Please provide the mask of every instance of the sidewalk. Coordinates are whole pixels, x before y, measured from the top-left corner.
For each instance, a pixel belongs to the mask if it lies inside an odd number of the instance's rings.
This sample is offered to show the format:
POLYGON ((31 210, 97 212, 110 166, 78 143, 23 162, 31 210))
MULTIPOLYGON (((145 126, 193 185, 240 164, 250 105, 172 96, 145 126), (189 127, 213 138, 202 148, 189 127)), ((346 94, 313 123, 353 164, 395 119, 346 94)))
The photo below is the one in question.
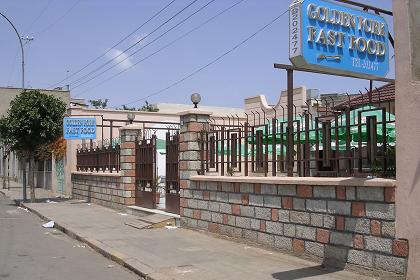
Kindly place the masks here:
MULTIPOLYGON (((2 179, 0 179, 0 193, 1 193, 6 196, 18 203, 23 200, 23 192, 22 183, 19 183, 11 180, 10 183, 10 189, 3 189, 2 186, 2 179)), ((45 189, 39 188, 35 188, 35 195, 37 202, 44 202, 48 199, 53 200, 57 200, 60 196, 61 195, 53 193, 50 191, 45 189)), ((27 186, 27 198, 29 201, 30 197, 30 188, 31 187, 27 186)))
POLYGON ((205 280, 214 279, 302 279, 372 279, 346 271, 322 270, 318 264, 288 255, 216 237, 208 234, 180 228, 174 229, 159 228, 155 229, 136 229, 124 223, 136 220, 137 216, 122 215, 116 211, 94 204, 82 203, 78 201, 67 201, 58 203, 27 203, 25 206, 46 220, 55 220, 55 226, 75 238, 85 242, 99 252, 148 279, 162 280, 167 279, 201 279, 205 280))

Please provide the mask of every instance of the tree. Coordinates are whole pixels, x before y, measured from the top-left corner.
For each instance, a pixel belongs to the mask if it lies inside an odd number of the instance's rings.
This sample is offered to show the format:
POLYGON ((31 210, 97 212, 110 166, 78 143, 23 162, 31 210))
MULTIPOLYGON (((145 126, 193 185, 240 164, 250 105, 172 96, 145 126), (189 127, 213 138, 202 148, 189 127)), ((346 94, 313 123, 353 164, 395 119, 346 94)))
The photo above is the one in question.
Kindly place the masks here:
POLYGON ((107 107, 107 102, 108 104, 109 99, 103 99, 105 100, 99 99, 95 99, 97 100, 89 100, 89 103, 96 109, 103 109, 107 107))
POLYGON ((121 105, 123 106, 119 109, 122 110, 135 111, 138 110, 134 107, 129 107, 125 105, 121 105))
MULTIPOLYGON (((31 161, 35 155, 35 151, 41 147, 55 142, 62 134, 62 122, 66 108, 66 104, 58 98, 45 94, 41 93, 37 90, 26 91, 21 93, 12 100, 6 116, 0 119, 0 136, 3 143, 8 145, 10 149, 17 152, 24 160, 24 162, 29 162, 29 174, 31 174, 31 161)), ((26 164, 24 164, 23 173, 24 191, 26 199, 26 164)), ((34 185, 32 183, 31 188, 31 201, 35 201, 34 185)))
POLYGON ((147 101, 145 101, 145 105, 144 105, 137 110, 142 111, 153 112, 157 112, 160 110, 154 106, 153 106, 147 101))
POLYGON ((159 110, 158 108, 148 103, 148 101, 145 101, 145 105, 142 106, 138 108, 126 106, 127 105, 122 105, 122 107, 116 109, 120 110, 137 111, 155 112, 158 112, 159 110))

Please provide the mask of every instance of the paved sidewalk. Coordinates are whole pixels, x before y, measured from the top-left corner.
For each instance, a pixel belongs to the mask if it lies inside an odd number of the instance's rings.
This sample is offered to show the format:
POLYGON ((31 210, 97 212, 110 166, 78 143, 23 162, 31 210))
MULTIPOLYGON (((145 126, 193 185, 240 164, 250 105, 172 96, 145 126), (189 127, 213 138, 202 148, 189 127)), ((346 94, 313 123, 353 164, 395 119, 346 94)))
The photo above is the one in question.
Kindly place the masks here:
MULTIPOLYGON (((2 182, 1 182, 0 183, 0 193, 1 193, 6 196, 18 203, 18 202, 22 201, 23 197, 23 190, 22 183, 19 183, 14 181, 10 181, 10 188, 8 189, 3 189, 2 186, 2 182)), ((53 200, 59 200, 60 196, 59 194, 56 194, 48 190, 40 188, 35 188, 35 195, 37 202, 44 202, 48 199, 53 200)), ((30 188, 31 187, 27 186, 27 198, 29 201, 30 197, 30 188)))
POLYGON ((346 271, 330 271, 322 269, 318 264, 304 260, 288 255, 220 238, 204 233, 180 228, 174 229, 145 229, 139 230, 128 226, 124 223, 138 219, 130 215, 122 215, 118 212, 98 205, 71 201, 57 203, 48 203, 24 204, 31 210, 47 220, 54 220, 57 227, 73 237, 85 242, 96 250, 148 279, 162 280, 167 279, 200 279, 204 280, 213 279, 303 279, 372 279, 346 271))

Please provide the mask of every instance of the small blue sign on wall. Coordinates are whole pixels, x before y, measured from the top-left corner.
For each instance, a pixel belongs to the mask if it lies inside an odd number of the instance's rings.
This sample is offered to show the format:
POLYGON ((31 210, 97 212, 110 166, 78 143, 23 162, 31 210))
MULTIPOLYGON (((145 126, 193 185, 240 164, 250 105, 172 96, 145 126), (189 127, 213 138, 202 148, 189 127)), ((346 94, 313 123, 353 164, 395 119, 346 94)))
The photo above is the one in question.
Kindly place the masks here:
POLYGON ((289 24, 289 58, 296 67, 323 71, 338 74, 343 74, 363 78, 385 77, 389 70, 389 43, 387 22, 381 16, 328 1, 324 0, 294 0, 290 7, 289 24))
POLYGON ((64 138, 68 140, 81 139, 96 139, 96 118, 77 118, 65 117, 63 120, 63 126, 64 138))

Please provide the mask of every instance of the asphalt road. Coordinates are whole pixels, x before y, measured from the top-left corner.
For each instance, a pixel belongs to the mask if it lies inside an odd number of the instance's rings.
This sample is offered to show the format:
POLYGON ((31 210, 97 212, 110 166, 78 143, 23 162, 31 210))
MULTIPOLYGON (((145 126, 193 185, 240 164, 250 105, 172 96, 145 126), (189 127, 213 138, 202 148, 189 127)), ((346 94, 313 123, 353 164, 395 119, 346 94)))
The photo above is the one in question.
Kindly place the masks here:
POLYGON ((140 279, 140 277, 94 251, 84 244, 72 239, 61 232, 54 229, 46 229, 42 227, 43 222, 36 216, 16 207, 13 202, 0 194, 0 280, 30 280, 40 279, 47 280, 72 280, 85 279, 92 280, 96 279, 105 280, 125 279, 129 280, 140 279))

